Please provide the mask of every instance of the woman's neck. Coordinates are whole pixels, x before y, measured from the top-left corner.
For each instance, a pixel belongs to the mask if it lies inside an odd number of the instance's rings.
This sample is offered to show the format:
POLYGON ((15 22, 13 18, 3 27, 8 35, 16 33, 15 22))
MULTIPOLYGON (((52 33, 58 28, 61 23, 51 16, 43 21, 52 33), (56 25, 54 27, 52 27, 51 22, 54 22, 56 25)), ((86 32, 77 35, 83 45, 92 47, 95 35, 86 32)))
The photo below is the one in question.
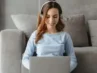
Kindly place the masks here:
POLYGON ((48 28, 47 33, 52 33, 50 34, 57 33, 57 30, 55 29, 49 29, 48 28))

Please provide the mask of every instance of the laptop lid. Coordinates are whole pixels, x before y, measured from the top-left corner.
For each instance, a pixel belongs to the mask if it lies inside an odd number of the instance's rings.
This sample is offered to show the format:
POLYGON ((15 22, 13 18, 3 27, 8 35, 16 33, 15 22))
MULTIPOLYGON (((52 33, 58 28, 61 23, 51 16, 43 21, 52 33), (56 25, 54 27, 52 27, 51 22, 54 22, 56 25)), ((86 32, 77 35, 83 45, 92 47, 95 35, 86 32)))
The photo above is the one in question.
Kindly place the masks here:
POLYGON ((29 73, 70 73, 70 57, 68 56, 61 56, 47 57, 34 57, 34 56, 30 58, 30 68, 29 73))

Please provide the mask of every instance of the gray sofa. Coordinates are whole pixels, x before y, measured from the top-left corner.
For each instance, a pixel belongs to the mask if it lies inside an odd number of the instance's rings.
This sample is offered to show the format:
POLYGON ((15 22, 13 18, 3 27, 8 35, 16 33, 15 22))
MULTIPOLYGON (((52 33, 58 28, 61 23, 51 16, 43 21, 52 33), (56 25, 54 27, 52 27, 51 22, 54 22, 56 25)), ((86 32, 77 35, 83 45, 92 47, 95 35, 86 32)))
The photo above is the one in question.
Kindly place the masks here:
MULTIPOLYGON (((64 0, 64 4, 63 1, 63 0, 58 3, 61 3, 63 6, 63 11, 66 18, 67 16, 65 23, 66 21, 66 31, 69 32, 72 38, 73 39, 75 52, 78 60, 78 64, 77 68, 71 73, 97 73, 97 40, 97 11, 97 1, 95 0, 88 0, 90 1, 84 0, 85 1, 79 0, 77 1, 73 0, 73 2, 67 1, 69 0, 64 0), (82 15, 81 15, 81 19, 78 17, 72 16, 68 17, 70 15, 74 15, 76 14, 84 14, 82 15), (74 28, 75 25, 77 30, 75 30, 75 26, 74 28), (78 24, 82 26, 77 26, 78 24), (72 23, 73 25, 73 26, 71 25, 72 23), (80 34, 77 33, 81 32, 80 33, 80 34), (84 17, 85 15, 85 19, 84 17), (72 18, 73 17, 73 20, 72 18), (77 29, 78 28, 80 29, 77 29), (72 34, 73 33, 75 34, 72 34)), ((13 21, 12 21, 10 16, 9 18, 8 16, 6 20, 11 23, 12 22, 14 21, 14 23, 18 29, 7 29, 1 30, 0 35, 0 73, 29 73, 29 71, 23 67, 21 63, 22 57, 22 55, 24 51, 26 46, 27 40, 26 38, 29 38, 30 34, 35 30, 35 25, 33 25, 37 23, 34 22, 28 21, 31 22, 29 25, 30 26, 34 29, 28 28, 27 29, 28 23, 27 25, 25 24, 25 29, 23 29, 24 26, 20 26, 21 22, 19 21, 18 25, 15 20, 17 20, 18 19, 14 19, 14 16, 12 17, 13 21), (10 22, 8 19, 10 18, 10 22), (32 22, 33 24, 32 26, 32 22)), ((31 20, 37 18, 35 17, 30 17, 31 20)), ((25 16, 28 18, 29 18, 29 16, 25 16)), ((22 19, 19 17, 20 19, 18 20, 22 19)), ((23 18, 25 17, 21 17, 23 18)), ((6 22, 7 24, 7 21, 6 22)))
MULTIPOLYGON (((22 55, 25 49, 27 41, 26 43, 26 38, 24 37, 28 35, 25 35, 26 33, 18 29, 4 29, 6 30, 2 30, 0 33, 0 58, 1 60, 0 65, 1 69, 0 67, 0 73, 29 73, 29 71, 23 67, 21 63, 22 57, 22 55)), ((97 25, 95 22, 94 24, 94 20, 89 20, 91 21, 88 21, 90 32, 91 33, 87 32, 91 35, 87 35, 91 37, 89 38, 88 36, 88 38, 90 41, 88 43, 90 42, 92 44, 86 44, 86 42, 87 41, 82 39, 80 40, 85 41, 85 43, 83 42, 85 45, 88 45, 83 47, 82 45, 78 44, 78 41, 75 41, 74 44, 75 48, 74 46, 75 52, 78 60, 78 64, 77 68, 71 73, 97 73, 97 56, 96 58, 97 54, 97 38, 96 34, 97 35, 96 31, 97 25), (78 45, 81 47, 76 46, 78 45), (93 26, 90 25, 92 24, 93 26)), ((70 34, 72 37, 72 35, 69 28, 70 26, 67 28, 69 29, 66 29, 70 34)), ((67 23, 68 25, 71 25, 68 23, 71 21, 72 17, 71 17, 67 23)), ((77 35, 75 38, 77 39, 77 35)), ((73 20, 75 18, 74 16, 73 20)), ((75 21, 76 23, 76 18, 75 21)), ((78 28, 77 25, 76 27, 78 28)), ((73 37, 72 39, 74 40, 73 37)), ((81 16, 83 16, 82 14, 81 16)), ((74 24, 73 22, 72 24, 74 24)), ((81 29, 81 26, 80 27, 81 29)))

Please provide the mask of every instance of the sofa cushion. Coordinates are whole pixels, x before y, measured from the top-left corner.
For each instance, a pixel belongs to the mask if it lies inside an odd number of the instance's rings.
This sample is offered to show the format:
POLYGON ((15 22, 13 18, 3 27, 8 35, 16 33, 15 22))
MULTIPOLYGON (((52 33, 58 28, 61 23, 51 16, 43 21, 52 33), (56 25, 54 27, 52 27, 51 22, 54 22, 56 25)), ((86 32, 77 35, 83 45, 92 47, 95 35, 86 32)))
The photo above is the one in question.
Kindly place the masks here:
POLYGON ((70 34, 73 41, 74 46, 82 46, 80 47, 84 46, 88 46, 89 45, 88 42, 88 38, 86 29, 85 24, 85 19, 84 15, 80 14, 75 14, 77 15, 72 15, 67 17, 67 20, 65 20, 65 26, 66 24, 65 29, 65 31, 69 33, 70 34))
MULTIPOLYGON (((74 46, 88 46, 88 41, 87 32, 85 26, 85 19, 84 15, 79 14, 81 15, 76 14, 78 15, 73 15, 68 17, 67 16, 68 20, 65 20, 66 27, 65 30, 66 31, 69 33, 70 33, 72 39, 74 44, 74 46)), ((34 30, 35 30, 37 22, 37 16, 33 15, 23 14, 18 14, 16 15, 11 15, 13 21, 17 28, 25 32, 28 37, 29 37, 34 30)))
POLYGON ((14 23, 18 29, 24 32, 27 36, 28 37, 30 37, 31 33, 35 30, 36 30, 37 20, 37 16, 36 15, 22 14, 15 14, 11 15, 11 17, 14 23))
POLYGON ((89 28, 91 40, 92 46, 96 46, 97 48, 97 20, 88 20, 89 28))

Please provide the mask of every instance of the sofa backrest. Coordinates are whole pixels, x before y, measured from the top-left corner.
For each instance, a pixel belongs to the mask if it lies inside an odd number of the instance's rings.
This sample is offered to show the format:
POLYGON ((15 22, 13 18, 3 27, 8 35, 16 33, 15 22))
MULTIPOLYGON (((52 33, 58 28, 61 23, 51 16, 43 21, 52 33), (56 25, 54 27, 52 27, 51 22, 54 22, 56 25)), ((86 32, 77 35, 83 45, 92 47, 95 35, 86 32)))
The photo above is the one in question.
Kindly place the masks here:
MULTIPOLYGON (((40 9, 38 9, 42 7, 40 6, 46 1, 48 0, 33 0, 35 1, 31 0, 28 1, 24 0, 14 0, 16 1, 10 0, 5 0, 7 1, 2 0, 0 3, 1 3, 0 5, 1 9, 0 12, 1 18, 0 16, 2 25, 0 27, 1 29, 10 28, 16 28, 14 25, 14 24, 10 16, 12 14, 28 14, 37 15, 40 9)), ((86 19, 86 20, 93 19, 97 19, 97 0, 56 0, 62 7, 63 11, 63 15, 66 16, 76 14, 84 14, 86 19)))
MULTIPOLYGON (((1 12, 2 17, 1 15, 1 21, 2 25, 0 27, 1 29, 12 28, 12 29, 15 28, 16 30, 16 27, 13 22, 11 18, 11 15, 14 14, 26 14, 37 15, 40 9, 42 4, 46 1, 48 0, 34 0, 36 1, 28 0, 30 1, 22 0, 18 0, 14 1, 10 0, 5 0, 7 1, 2 1, 1 8, 2 9, 1 12)), ((63 15, 66 17, 70 15, 79 14, 84 14, 85 16, 86 21, 92 19, 97 19, 97 13, 96 15, 97 11, 97 0, 59 0, 61 1, 57 0, 56 0, 61 6, 63 10, 63 15)), ((88 29, 88 25, 86 23, 86 25, 88 29)), ((33 25, 32 26, 33 28, 33 25)), ((33 30, 34 32, 34 29, 33 30)))

